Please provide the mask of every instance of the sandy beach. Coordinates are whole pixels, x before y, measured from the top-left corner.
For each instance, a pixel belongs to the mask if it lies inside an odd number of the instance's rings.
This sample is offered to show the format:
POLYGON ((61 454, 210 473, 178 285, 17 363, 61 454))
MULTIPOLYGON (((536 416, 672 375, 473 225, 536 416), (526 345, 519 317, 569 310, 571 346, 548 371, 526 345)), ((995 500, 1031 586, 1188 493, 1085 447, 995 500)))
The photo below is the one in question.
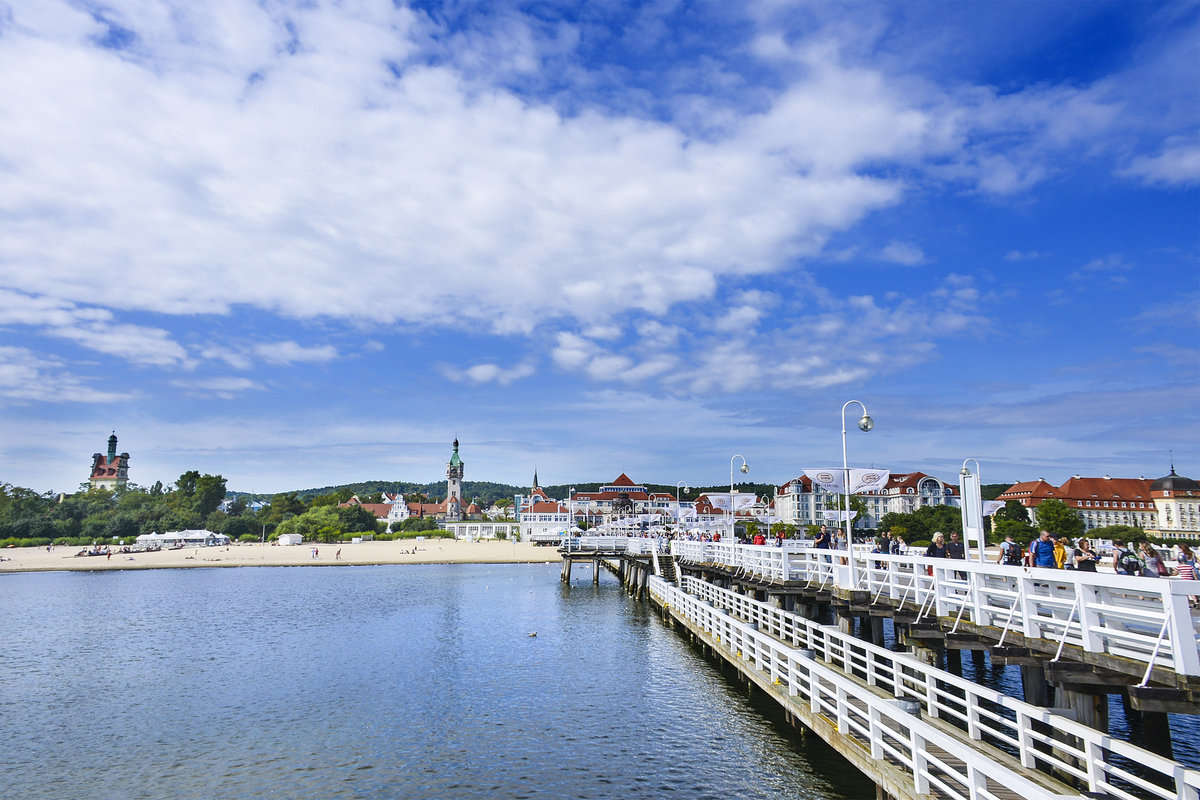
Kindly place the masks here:
POLYGON ((141 553, 113 553, 111 558, 100 556, 75 556, 80 547, 55 547, 51 553, 44 548, 11 548, 0 550, 0 573, 38 571, 254 566, 330 566, 384 564, 475 563, 548 563, 561 561, 556 548, 535 546, 529 543, 498 541, 471 542, 446 539, 430 539, 425 541, 406 540, 333 544, 304 544, 293 546, 234 544, 227 547, 204 547, 141 553), (318 556, 313 558, 313 547, 318 549, 318 556))

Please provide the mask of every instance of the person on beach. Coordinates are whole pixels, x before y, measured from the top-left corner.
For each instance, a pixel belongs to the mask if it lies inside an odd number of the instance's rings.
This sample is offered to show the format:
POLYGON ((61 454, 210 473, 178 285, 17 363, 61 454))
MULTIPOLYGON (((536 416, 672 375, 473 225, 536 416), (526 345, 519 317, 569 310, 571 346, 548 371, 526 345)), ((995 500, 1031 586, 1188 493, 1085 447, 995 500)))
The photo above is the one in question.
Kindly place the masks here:
POLYGON ((335 560, 340 561, 341 549, 339 548, 336 552, 335 556, 335 560))

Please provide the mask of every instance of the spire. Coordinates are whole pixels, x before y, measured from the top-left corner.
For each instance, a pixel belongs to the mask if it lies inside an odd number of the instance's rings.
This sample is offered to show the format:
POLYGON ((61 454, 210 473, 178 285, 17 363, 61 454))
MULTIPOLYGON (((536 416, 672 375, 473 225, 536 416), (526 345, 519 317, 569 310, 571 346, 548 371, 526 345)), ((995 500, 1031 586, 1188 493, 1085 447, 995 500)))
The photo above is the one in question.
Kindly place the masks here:
POLYGON ((107 459, 110 463, 115 460, 117 456, 117 438, 114 431, 108 440, 108 446, 107 459))
POLYGON ((535 489, 539 488, 537 469, 535 465, 535 470, 534 472, 532 488, 535 489))

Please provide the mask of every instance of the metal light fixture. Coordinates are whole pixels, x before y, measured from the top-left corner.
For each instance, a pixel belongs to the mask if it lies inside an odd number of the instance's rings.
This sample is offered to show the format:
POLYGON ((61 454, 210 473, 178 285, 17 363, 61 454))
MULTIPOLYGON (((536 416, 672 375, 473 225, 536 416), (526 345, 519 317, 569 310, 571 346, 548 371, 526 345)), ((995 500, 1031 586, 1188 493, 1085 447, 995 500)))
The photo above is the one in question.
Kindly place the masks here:
POLYGON ((845 413, 847 408, 852 404, 858 404, 862 409, 863 415, 858 422, 858 428, 864 433, 872 430, 874 426, 874 421, 869 415, 865 406, 861 401, 852 400, 846 402, 841 409, 842 429, 843 473, 843 491, 844 501, 843 512, 845 516, 845 527, 847 554, 851 585, 857 587, 857 572, 854 556, 849 489, 850 479, 850 472, 848 466, 846 446, 846 426, 845 413))

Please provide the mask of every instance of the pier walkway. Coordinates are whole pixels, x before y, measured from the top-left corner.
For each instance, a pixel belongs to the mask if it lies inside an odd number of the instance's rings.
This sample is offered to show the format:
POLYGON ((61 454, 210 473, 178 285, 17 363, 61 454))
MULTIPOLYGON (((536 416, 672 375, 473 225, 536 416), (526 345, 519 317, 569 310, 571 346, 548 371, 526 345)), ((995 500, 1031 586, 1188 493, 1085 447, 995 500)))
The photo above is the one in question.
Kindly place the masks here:
POLYGON ((1200 592, 1200 582, 1042 569, 958 560, 876 554, 856 549, 854 569, 848 564, 845 551, 820 550, 787 542, 781 547, 675 540, 670 551, 681 566, 754 584, 777 596, 820 594, 872 614, 893 615, 899 620, 937 623, 943 635, 971 635, 996 647, 1008 647, 1014 659, 1051 655, 1054 662, 1070 659, 1096 670, 1136 678, 1142 702, 1153 703, 1152 685, 1174 691, 1164 696, 1174 703, 1200 705, 1200 649, 1197 645, 1198 620, 1189 607, 1192 592, 1200 592))
POLYGON ((1051 800, 1069 797, 1096 797, 1129 800, 1197 800, 1200 796, 1200 773, 1164 757, 1116 739, 1058 713, 1010 697, 931 666, 918 658, 863 641, 833 626, 822 625, 775 606, 694 577, 682 577, 679 585, 654 575, 648 579, 649 596, 668 618, 687 629, 702 646, 734 666, 746 680, 777 699, 791 718, 815 732, 877 783, 881 797, 900 798, 936 797, 957 800, 1051 800))
POLYGON ((1198 714, 1197 635, 1188 595, 1191 582, 1036 569, 954 560, 858 553, 852 567, 844 551, 817 550, 787 541, 780 547, 622 537, 578 537, 562 549, 565 581, 570 582, 570 561, 587 558, 617 574, 628 591, 655 604, 671 623, 685 628, 694 642, 780 703, 790 720, 821 736, 873 780, 886 798, 940 797, 961 800, 1086 797, 1114 800, 1200 800, 1200 773, 1173 760, 1168 713, 1198 714), (994 663, 1020 665, 1024 697, 1018 699, 963 678, 958 670, 963 649, 988 651, 994 663), (1120 695, 1144 732, 1145 749, 1108 734, 1108 695, 1120 695), (909 648, 905 653, 884 646, 884 619, 891 618, 896 645, 909 648), (822 624, 832 610, 837 624, 822 624))

